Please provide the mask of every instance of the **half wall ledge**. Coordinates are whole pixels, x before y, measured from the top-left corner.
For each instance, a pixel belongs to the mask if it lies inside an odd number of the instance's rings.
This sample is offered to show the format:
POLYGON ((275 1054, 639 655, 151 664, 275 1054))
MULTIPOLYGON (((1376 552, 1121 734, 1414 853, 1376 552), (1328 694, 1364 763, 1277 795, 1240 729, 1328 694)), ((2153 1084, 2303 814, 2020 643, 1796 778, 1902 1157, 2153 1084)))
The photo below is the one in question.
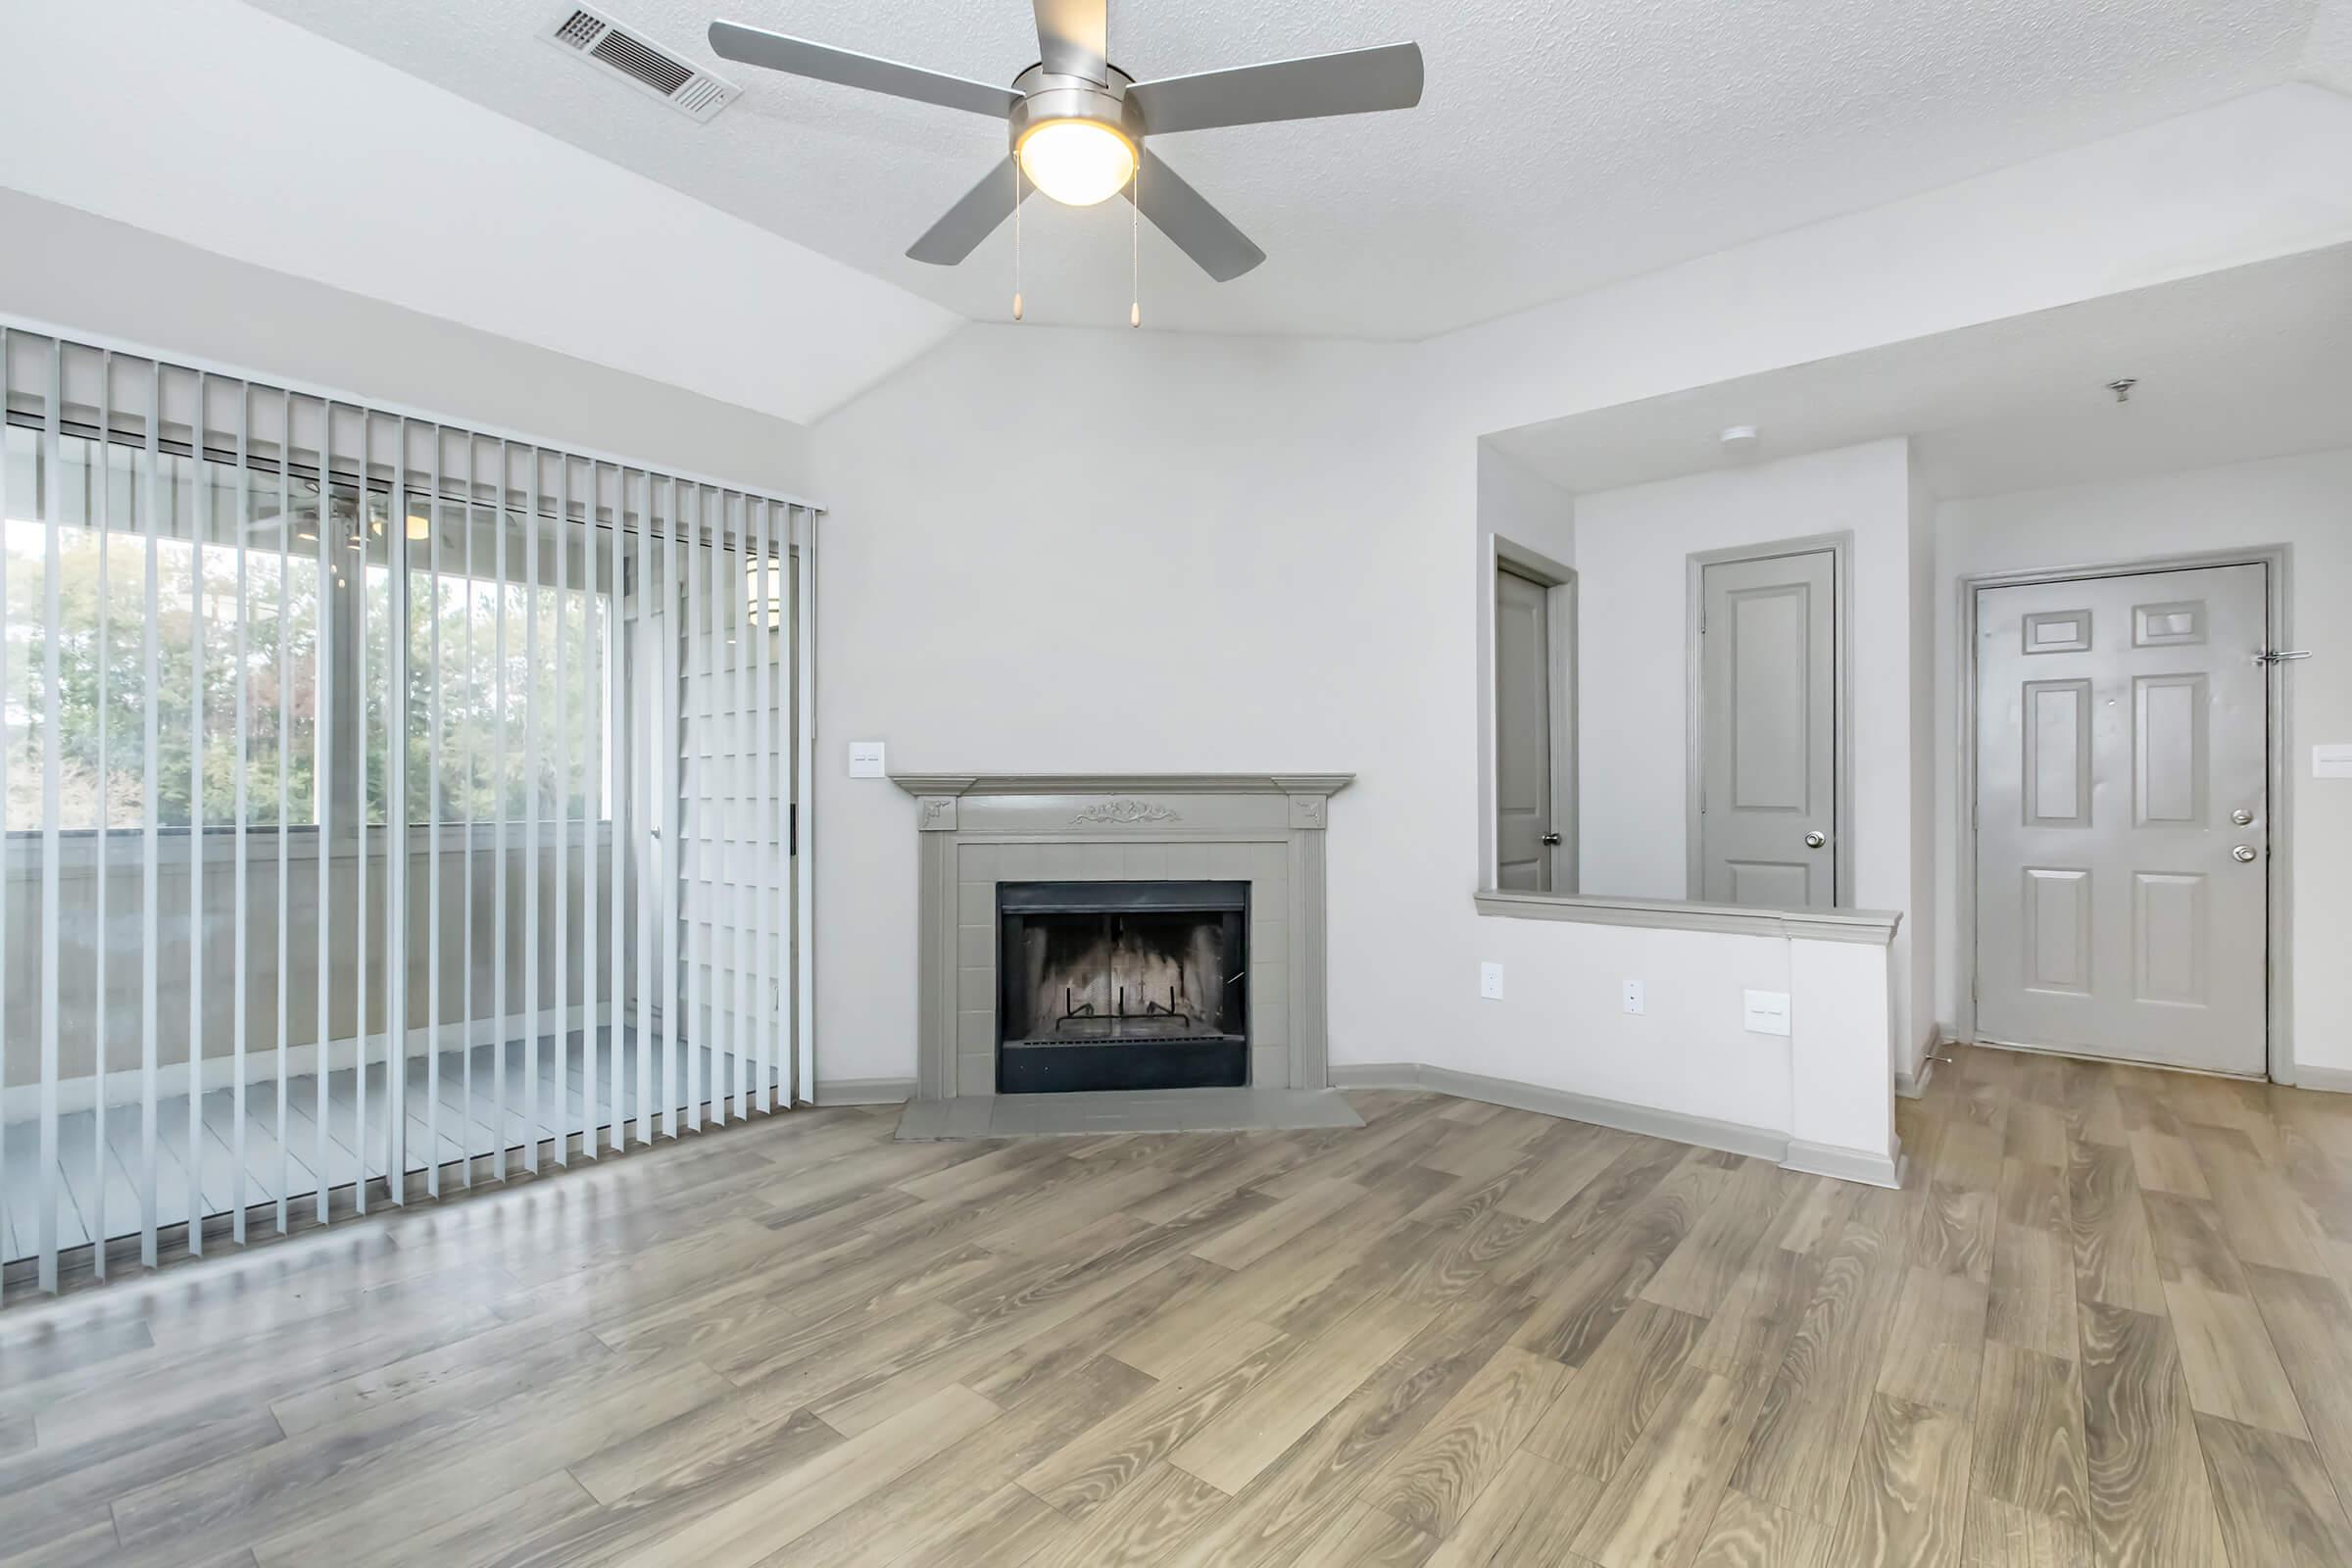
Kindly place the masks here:
POLYGON ((1546 894, 1486 889, 1473 894, 1480 915, 1636 927, 1702 931, 1801 940, 1888 945, 1900 923, 1900 912, 1857 909, 1787 910, 1608 896, 1546 894))

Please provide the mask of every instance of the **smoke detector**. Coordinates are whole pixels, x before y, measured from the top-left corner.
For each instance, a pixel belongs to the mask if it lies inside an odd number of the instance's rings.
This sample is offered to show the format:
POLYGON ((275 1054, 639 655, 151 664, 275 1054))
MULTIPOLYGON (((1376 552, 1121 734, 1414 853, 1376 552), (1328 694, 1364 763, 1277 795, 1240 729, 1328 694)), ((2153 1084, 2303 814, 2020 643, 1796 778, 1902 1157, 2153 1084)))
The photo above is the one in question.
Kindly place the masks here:
POLYGON ((666 104, 699 123, 710 121, 740 92, 739 87, 651 43, 592 9, 566 6, 538 36, 555 47, 666 104))
POLYGON ((1760 434, 1758 428, 1751 424, 1737 424, 1724 427, 1720 432, 1719 441, 1724 453, 1733 456, 1740 456, 1753 452, 1757 446, 1760 434))

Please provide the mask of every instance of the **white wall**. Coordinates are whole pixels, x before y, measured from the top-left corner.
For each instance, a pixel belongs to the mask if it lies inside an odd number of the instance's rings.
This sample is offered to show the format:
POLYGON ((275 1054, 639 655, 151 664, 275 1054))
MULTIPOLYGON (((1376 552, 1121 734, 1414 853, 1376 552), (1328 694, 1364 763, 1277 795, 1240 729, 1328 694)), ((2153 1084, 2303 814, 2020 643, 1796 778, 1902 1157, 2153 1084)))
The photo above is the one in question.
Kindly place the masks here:
POLYGON ((695 392, 205 250, 119 221, 0 187, 0 313, 249 369, 258 375, 315 383, 361 396, 786 494, 808 493, 808 428, 695 392))
POLYGON ((1431 340, 1413 375, 1449 430, 1485 434, 2352 239, 2352 96, 2293 83, 1905 199, 1786 232, 1431 340))
MULTIPOLYGON (((1478 713, 1473 590, 1480 549, 1475 499, 1447 505, 1453 451, 1432 438, 1396 378, 1408 349, 975 326, 819 427, 816 481, 832 509, 820 555, 819 1079, 907 1078, 914 1068, 915 1006, 906 965, 917 920, 913 805, 889 783, 845 778, 848 740, 882 739, 897 771, 1338 770, 1360 775, 1334 803, 1329 840, 1332 1060, 1340 1064, 1414 1060, 1788 1133, 1794 1051, 1853 1033, 1823 999, 1792 1043, 1744 1033, 1740 987, 1790 988, 1790 942, 1483 918, 1474 911, 1478 713), (1629 973, 1649 979, 1652 1011, 1637 1019, 1619 1010, 1618 982, 1629 973), (1477 998, 1479 960, 1505 962, 1507 1001, 1477 998)), ((1844 1120, 1849 1147, 1886 1149, 1884 1114, 1844 1120)), ((1886 1090, 1884 1015, 1862 1043, 1886 1090)))
POLYGON ((36 3, 0 7, 0 57, 12 65, 0 102, 0 185, 115 218, 260 266, 279 269, 799 421, 815 417, 956 328, 957 318, 942 308, 237 0, 107 0, 107 4, 36 3))
POLYGON ((1664 899, 1688 898, 1687 765, 1687 562, 1692 553, 1851 530, 1854 538, 1855 708, 1857 895, 1861 906, 1903 909, 1909 891, 1907 861, 1882 834, 1895 806, 1879 787, 1903 780, 1907 694, 1893 684, 1903 670, 1869 651, 1903 648, 1908 635, 1907 442, 1893 440, 1578 497, 1581 663, 1592 674, 1581 695, 1584 730, 1592 740, 1581 766, 1585 892, 1664 899))
POLYGON ((2316 656, 2287 668, 2289 856, 2293 871, 2292 1000, 2296 1062, 2338 1071, 2352 1070, 2352 782, 2312 779, 2308 750, 2313 743, 2352 741, 2352 627, 2343 611, 2352 598, 2352 449, 2106 484, 1946 503, 1937 512, 1936 827, 1942 931, 1938 950, 1937 1017, 1955 1020, 1969 972, 1968 938, 1955 915, 1957 821, 1965 797, 1957 772, 1957 594, 1961 578, 1987 571, 2107 564, 2230 547, 2284 544, 2291 547, 2289 605, 2292 644, 2316 656))
POLYGON ((819 551, 819 1078, 901 1077, 913 1072, 915 1004, 906 965, 916 922, 912 803, 887 782, 844 778, 846 742, 880 738, 896 771, 1353 771, 1360 781, 1334 802, 1330 851, 1333 1054, 1444 1036, 1476 978, 1465 941, 1473 735, 1466 598, 1439 607, 1432 585, 1461 583, 1469 519, 1446 526, 1415 407, 1394 395, 1394 347, 1096 332, 1031 327, 972 327, 821 426, 817 481, 832 509, 819 551), (1427 946, 1431 918, 1455 930, 1441 949, 1427 946))
POLYGON ((1550 482, 1526 465, 1483 440, 1477 448, 1478 525, 1481 536, 1499 535, 1566 565, 1574 564, 1576 501, 1573 495, 1550 482))

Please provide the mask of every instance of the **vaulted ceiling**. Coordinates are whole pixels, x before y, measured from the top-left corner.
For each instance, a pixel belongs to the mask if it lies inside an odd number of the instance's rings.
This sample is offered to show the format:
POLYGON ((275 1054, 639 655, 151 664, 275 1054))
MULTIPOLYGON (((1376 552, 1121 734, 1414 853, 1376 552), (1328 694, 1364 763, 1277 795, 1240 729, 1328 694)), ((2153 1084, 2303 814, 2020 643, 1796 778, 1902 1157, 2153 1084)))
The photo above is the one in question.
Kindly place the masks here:
MULTIPOLYGON (((1415 112, 1167 136, 1155 149, 1254 237, 1270 260, 1238 282, 1213 285, 1145 226, 1143 305, 1152 323, 1204 330, 1417 338, 2166 118, 2300 75, 2352 89, 2352 6, 2341 0, 1744 0, 1662 5, 1658 0, 1368 0, 1345 8, 1291 0, 1111 0, 1112 57, 1140 78, 1409 38, 1425 49, 1429 88, 1415 112)), ((906 247, 1003 152, 1003 128, 991 120, 723 64, 703 36, 714 15, 981 79, 1007 81, 1037 54, 1029 7, 1017 0, 878 7, 856 0, 609 0, 599 10, 747 89, 715 122, 700 125, 537 42, 564 0, 406 0, 396 7, 330 0, 253 0, 259 7, 974 319, 1004 317, 1014 285, 1009 226, 955 270, 905 260, 906 247)), ((1123 203, 1073 211, 1035 201, 1024 210, 1023 285, 1036 320, 1117 324, 1127 316, 1129 220, 1123 203)))

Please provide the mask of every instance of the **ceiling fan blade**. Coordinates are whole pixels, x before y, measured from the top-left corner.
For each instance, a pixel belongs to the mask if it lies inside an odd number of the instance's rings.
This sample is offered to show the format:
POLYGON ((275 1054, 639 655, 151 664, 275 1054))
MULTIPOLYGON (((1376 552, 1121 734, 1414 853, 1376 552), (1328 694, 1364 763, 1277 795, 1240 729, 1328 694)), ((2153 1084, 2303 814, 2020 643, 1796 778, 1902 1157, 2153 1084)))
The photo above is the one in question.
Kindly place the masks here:
POLYGON ((731 61, 968 112, 1004 117, 1020 101, 1020 95, 1009 88, 962 78, 729 22, 713 21, 708 32, 712 51, 731 61))
POLYGON ((1126 96, 1141 109, 1149 133, 1155 134, 1213 127, 1317 118, 1413 107, 1421 100, 1424 78, 1422 56, 1416 43, 1402 43, 1161 79, 1130 86, 1126 96))
POLYGON ((1139 204, 1144 215, 1217 282, 1228 281, 1249 271, 1265 260, 1264 253, 1225 217, 1152 152, 1144 150, 1139 181, 1139 204))
POLYGON ((1076 75, 1107 84, 1107 0, 1033 0, 1042 65, 1049 74, 1076 75))
POLYGON ((1011 196, 1017 188, 1023 201, 1033 188, 1024 179, 1016 182, 1013 162, 1009 155, 952 206, 906 253, 912 260, 938 266, 957 266, 1002 223, 1011 209, 1011 196))

